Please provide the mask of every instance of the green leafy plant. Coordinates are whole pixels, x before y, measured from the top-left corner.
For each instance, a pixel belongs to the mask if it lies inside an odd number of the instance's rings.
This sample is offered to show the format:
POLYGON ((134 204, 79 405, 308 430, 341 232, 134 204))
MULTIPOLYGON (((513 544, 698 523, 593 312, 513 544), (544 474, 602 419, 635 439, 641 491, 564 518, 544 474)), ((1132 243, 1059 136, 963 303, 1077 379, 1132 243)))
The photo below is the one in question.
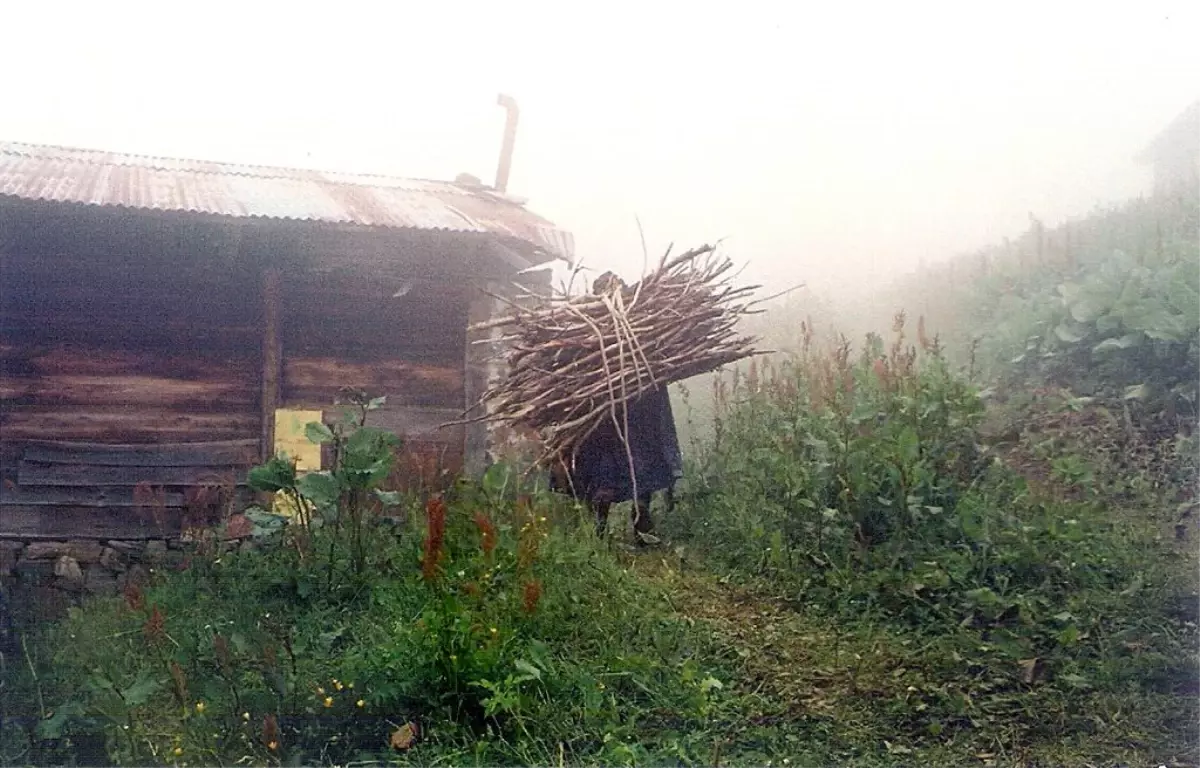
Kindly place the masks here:
MULTIPOLYGON (((394 492, 384 490, 382 485, 390 474, 400 441, 393 433, 365 425, 368 413, 385 405, 385 398, 354 391, 346 393, 344 401, 348 405, 341 419, 332 425, 316 422, 306 425, 305 434, 312 443, 330 447, 331 469, 300 474, 287 456, 276 456, 263 465, 250 470, 247 483, 256 491, 283 495, 289 506, 296 511, 297 528, 289 537, 302 563, 312 552, 315 531, 326 529, 327 535, 317 537, 327 543, 325 563, 327 588, 333 588, 340 546, 344 543, 347 550, 349 575, 355 581, 362 581, 368 562, 367 528, 374 513, 386 506, 397 506, 400 497, 394 492)), ((254 526, 254 534, 261 539, 285 533, 284 517, 259 508, 251 508, 246 514, 254 526)))

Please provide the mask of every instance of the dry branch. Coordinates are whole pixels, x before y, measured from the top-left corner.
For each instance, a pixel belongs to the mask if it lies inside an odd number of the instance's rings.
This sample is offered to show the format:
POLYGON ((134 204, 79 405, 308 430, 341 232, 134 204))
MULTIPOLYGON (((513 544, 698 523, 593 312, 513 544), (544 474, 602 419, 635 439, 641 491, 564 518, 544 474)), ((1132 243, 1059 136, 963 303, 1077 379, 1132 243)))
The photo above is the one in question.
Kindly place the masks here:
POLYGON ((509 302, 509 314, 471 326, 472 331, 503 329, 503 338, 509 345, 506 377, 481 397, 486 419, 534 429, 545 443, 545 457, 572 457, 577 446, 601 424, 610 418, 623 436, 626 404, 649 390, 713 370, 756 353, 753 338, 740 335, 735 328, 740 318, 755 311, 750 296, 759 286, 734 287, 730 282, 733 263, 708 245, 671 258, 669 248, 657 267, 634 286, 616 286, 607 293, 574 297, 524 297, 532 303, 509 302))

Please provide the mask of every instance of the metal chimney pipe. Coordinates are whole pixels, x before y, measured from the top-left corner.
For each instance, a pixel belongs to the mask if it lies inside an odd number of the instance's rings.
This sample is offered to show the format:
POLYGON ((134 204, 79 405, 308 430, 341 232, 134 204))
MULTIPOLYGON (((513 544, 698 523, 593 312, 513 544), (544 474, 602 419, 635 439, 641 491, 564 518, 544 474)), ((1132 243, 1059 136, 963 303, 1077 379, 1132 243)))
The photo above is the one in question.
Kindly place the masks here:
POLYGON ((501 193, 506 192, 511 166, 516 131, 519 115, 519 108, 514 98, 504 94, 499 94, 497 104, 507 109, 507 116, 494 188, 501 193))

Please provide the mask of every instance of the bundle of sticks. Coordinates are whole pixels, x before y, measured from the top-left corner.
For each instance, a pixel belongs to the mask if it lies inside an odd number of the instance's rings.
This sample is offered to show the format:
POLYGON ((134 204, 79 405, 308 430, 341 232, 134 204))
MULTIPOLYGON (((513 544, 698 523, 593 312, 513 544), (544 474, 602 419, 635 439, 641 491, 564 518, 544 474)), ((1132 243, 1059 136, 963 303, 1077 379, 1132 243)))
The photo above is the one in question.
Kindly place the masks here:
POLYGON ((734 287, 731 283, 732 261, 707 245, 671 257, 669 248, 656 268, 631 287, 616 281, 592 295, 537 297, 529 304, 514 303, 507 315, 472 326, 472 330, 502 329, 503 340, 508 342, 507 375, 480 399, 488 415, 481 417, 536 430, 546 447, 542 459, 571 457, 578 446, 600 425, 610 419, 620 427, 627 404, 647 392, 756 354, 754 339, 740 334, 735 327, 740 317, 755 312, 750 296, 759 286, 734 287))

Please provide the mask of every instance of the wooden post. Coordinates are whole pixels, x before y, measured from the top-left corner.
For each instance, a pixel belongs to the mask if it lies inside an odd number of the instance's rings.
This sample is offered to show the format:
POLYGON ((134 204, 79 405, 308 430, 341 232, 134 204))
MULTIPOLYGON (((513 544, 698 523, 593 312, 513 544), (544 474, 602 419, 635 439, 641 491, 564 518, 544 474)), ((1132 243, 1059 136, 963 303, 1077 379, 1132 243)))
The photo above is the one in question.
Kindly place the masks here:
MULTIPOLYGON (((483 409, 477 402, 489 385, 488 356, 495 351, 490 344, 478 344, 498 334, 483 331, 467 333, 464 363, 464 407, 469 418, 476 418, 483 415, 483 409)), ((471 476, 481 476, 488 464, 488 429, 485 422, 477 421, 466 425, 464 431, 464 472, 471 476)), ((466 286, 468 307, 468 325, 489 319, 495 310, 495 301, 484 290, 495 289, 493 285, 468 282, 466 286)))
POLYGON ((268 266, 263 272, 263 336, 261 392, 261 453, 263 462, 269 460, 274 454, 275 412, 280 402, 282 356, 280 327, 281 277, 279 269, 268 266))

